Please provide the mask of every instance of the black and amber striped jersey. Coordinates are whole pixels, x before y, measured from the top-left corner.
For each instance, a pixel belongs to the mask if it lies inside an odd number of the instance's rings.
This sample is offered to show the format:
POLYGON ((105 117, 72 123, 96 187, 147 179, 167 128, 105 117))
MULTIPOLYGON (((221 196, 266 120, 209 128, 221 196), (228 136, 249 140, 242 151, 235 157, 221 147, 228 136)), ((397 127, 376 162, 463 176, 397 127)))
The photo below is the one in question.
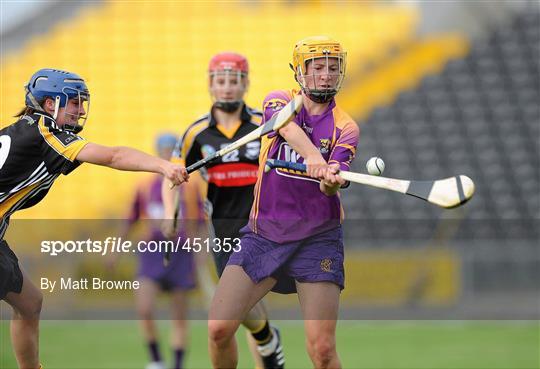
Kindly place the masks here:
POLYGON ((51 117, 37 113, 30 115, 24 115, 16 122, 0 130, 0 240, 2 239, 7 228, 9 218, 15 211, 33 206, 43 199, 56 178, 61 174, 67 175, 81 163, 75 159, 87 142, 83 138, 59 128, 51 117))
MULTIPOLYGON (((211 205, 211 215, 213 220, 220 219, 245 219, 247 223, 253 199, 253 189, 257 179, 258 161, 260 149, 260 140, 252 142, 209 163, 203 172, 203 176, 208 182, 207 198, 211 205)), ((262 117, 262 113, 244 105, 241 113, 240 120, 232 129, 227 130, 217 122, 212 112, 205 115, 190 125, 180 140, 173 155, 184 160, 186 167, 205 157, 210 155, 254 130, 259 127, 262 117)))

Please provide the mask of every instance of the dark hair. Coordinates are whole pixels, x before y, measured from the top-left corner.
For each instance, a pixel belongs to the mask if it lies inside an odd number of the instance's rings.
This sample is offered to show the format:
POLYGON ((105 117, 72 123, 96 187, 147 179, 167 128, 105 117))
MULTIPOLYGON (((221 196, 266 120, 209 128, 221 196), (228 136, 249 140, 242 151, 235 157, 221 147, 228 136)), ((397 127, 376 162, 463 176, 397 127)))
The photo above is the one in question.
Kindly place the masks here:
POLYGON ((23 107, 18 113, 14 115, 14 117, 19 118, 24 115, 30 115, 36 112, 37 111, 33 108, 27 107, 23 107))

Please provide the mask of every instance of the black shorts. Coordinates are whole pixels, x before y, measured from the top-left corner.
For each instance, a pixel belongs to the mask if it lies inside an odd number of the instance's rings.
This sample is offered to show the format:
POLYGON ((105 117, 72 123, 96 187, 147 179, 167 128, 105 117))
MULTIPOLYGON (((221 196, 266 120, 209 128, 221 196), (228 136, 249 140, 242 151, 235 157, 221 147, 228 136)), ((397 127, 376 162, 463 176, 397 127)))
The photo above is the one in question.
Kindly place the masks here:
POLYGON ((229 252, 220 251, 218 252, 213 252, 214 263, 215 263, 217 275, 221 278, 221 277, 230 257, 233 251, 229 252))
POLYGON ((17 257, 9 247, 5 240, 0 240, 0 300, 4 299, 8 292, 20 293, 23 285, 23 276, 19 266, 18 259, 17 257))
MULTIPOLYGON (((228 239, 227 242, 235 244, 234 239, 242 237, 241 229, 247 224, 248 220, 246 219, 218 219, 220 220, 212 219, 212 225, 214 229, 214 237, 222 240, 221 245, 224 239, 228 239)), ((213 252, 213 256, 218 276, 221 277, 224 270, 233 251, 227 252, 223 251, 213 252)))

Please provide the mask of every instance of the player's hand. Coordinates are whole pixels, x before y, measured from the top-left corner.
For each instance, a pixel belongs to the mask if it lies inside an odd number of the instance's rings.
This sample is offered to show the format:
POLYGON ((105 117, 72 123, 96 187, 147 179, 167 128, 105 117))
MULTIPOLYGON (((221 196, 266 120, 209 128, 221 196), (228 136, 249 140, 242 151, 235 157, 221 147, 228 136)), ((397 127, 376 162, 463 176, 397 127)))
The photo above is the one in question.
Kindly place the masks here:
POLYGON ((164 219, 161 225, 161 231, 163 234, 167 239, 171 239, 176 236, 176 221, 173 219, 164 219))
POLYGON ((324 175, 327 170, 328 165, 322 156, 318 152, 318 155, 309 156, 304 160, 304 164, 306 164, 306 171, 307 175, 313 178, 320 179, 324 179, 324 175))
POLYGON ((321 192, 322 192, 328 196, 332 196, 336 194, 341 186, 345 182, 342 177, 338 174, 339 172, 339 164, 336 163, 328 165, 327 170, 324 174, 324 178, 320 181, 320 188, 321 192))
POLYGON ((179 185, 183 183, 188 181, 189 177, 186 168, 176 164, 170 163, 172 162, 165 161, 162 171, 163 176, 171 182, 173 186, 179 185))
POLYGON ((325 185, 329 187, 340 186, 344 185, 345 184, 345 180, 339 175, 340 167, 338 163, 328 164, 326 171, 324 173, 324 177, 322 180, 325 185))

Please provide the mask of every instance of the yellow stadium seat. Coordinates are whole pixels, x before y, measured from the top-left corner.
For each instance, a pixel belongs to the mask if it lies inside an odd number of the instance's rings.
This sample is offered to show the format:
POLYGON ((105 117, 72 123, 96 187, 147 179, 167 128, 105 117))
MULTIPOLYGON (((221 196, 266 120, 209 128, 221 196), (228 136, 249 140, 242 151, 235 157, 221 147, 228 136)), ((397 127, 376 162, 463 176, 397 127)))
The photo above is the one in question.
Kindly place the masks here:
MULTIPOLYGON (((189 123, 208 110, 210 102, 207 91, 207 62, 214 53, 225 50, 234 50, 247 55, 251 66, 251 84, 247 99, 248 104, 258 108, 266 93, 274 89, 296 87, 288 67, 294 42, 312 34, 327 34, 341 41, 348 51, 348 76, 361 75, 367 67, 385 58, 390 51, 402 48, 412 40, 418 19, 417 10, 413 7, 358 2, 317 4, 280 2, 238 3, 200 2, 128 2, 112 1, 82 9, 77 15, 30 41, 21 49, 3 58, 0 115, 2 126, 11 123, 13 114, 22 107, 24 83, 36 69, 52 67, 76 72, 86 79, 92 95, 89 121, 82 135, 89 140, 108 145, 129 145, 152 153, 154 136, 160 131, 173 131, 180 135, 189 123)), ((138 174, 122 173, 85 164, 66 180, 61 179, 54 185, 44 203, 20 213, 19 218, 99 218, 103 216, 123 217, 138 174), (84 198, 87 205, 74 207, 63 201, 67 198, 84 198)))

